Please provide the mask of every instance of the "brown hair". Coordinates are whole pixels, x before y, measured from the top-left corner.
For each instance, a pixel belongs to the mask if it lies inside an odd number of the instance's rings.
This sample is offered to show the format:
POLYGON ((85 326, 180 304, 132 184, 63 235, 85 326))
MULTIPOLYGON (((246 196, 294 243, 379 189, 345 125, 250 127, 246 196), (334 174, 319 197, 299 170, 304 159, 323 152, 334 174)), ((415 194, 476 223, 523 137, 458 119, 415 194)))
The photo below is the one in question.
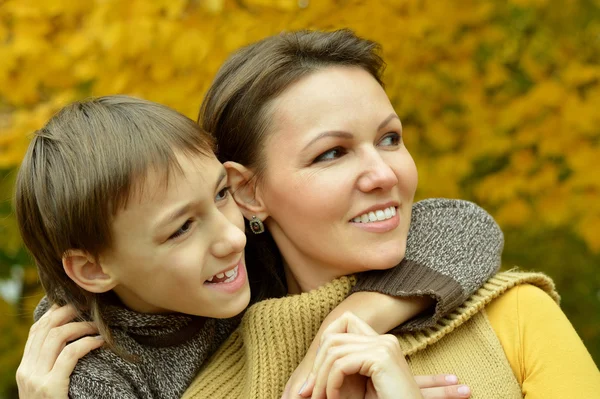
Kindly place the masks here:
MULTIPOLYGON (((330 66, 343 66, 358 67, 368 71, 383 87, 382 78, 385 64, 380 55, 380 47, 377 43, 358 37, 351 30, 344 29, 331 32, 309 31, 289 32, 267 38, 239 50, 228 58, 218 72, 206 95, 199 114, 198 121, 204 129, 214 135, 217 141, 220 162, 235 161, 252 169, 259 179, 265 167, 263 150, 268 134, 270 118, 270 102, 298 80, 314 72, 330 66)), ((265 233, 252 239, 253 235, 249 233, 246 250, 249 268, 255 255, 262 268, 266 267, 281 278, 280 257, 271 236, 265 233)))
POLYGON ((165 173, 165 185, 171 170, 181 171, 176 158, 177 151, 187 154, 211 154, 213 147, 212 138, 204 132, 190 119, 162 105, 126 96, 107 96, 68 105, 51 118, 43 128, 35 132, 18 173, 15 194, 15 207, 19 228, 25 244, 35 259, 42 285, 50 301, 59 305, 73 304, 83 318, 84 313, 97 324, 108 345, 116 349, 106 322, 102 315, 102 295, 88 292, 72 281, 63 270, 62 257, 70 249, 78 249, 86 251, 96 258, 112 245, 112 221, 117 211, 125 207, 134 190, 141 190, 149 167, 165 173))

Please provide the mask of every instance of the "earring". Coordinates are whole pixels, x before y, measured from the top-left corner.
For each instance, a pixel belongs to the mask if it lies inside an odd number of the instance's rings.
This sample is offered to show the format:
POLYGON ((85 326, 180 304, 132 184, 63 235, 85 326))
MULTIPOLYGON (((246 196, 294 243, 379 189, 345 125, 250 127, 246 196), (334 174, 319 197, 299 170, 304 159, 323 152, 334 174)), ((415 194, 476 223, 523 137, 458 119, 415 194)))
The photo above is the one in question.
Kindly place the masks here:
POLYGON ((248 221, 251 229, 254 234, 260 234, 264 232, 265 230, 263 222, 255 216, 252 216, 252 220, 248 221))

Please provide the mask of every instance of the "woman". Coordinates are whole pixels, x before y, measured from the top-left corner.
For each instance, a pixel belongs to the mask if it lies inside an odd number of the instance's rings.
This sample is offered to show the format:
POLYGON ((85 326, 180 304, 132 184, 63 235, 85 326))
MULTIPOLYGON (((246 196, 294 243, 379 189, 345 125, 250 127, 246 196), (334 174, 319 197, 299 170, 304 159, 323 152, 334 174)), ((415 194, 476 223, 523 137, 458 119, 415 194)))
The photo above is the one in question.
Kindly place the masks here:
MULTIPOLYGON (((236 200, 247 220, 262 220, 269 234, 263 241, 266 246, 272 239, 281 253, 270 261, 283 264, 289 293, 311 293, 256 304, 248 310, 238 331, 225 343, 189 389, 186 397, 237 397, 277 397, 292 370, 319 323, 318 313, 301 311, 316 302, 326 309, 336 302, 324 300, 330 292, 349 289, 353 282, 342 276, 379 267, 402 258, 417 179, 415 165, 402 142, 402 126, 381 86, 382 61, 377 54, 377 45, 346 31, 326 32, 299 32, 270 37, 240 50, 224 63, 207 95, 198 121, 218 138, 220 159, 230 171, 236 200), (374 210, 390 210, 393 216, 378 223, 367 217, 374 210), (267 385, 278 387, 265 393, 267 385)), ((420 333, 399 335, 399 340, 415 373, 451 368, 473 388, 473 397, 591 397, 600 391, 600 380, 597 369, 579 338, 551 297, 557 298, 550 281, 543 275, 508 273, 497 275, 451 317, 420 333)), ((329 373, 310 377, 301 393, 315 385, 315 397, 322 397, 329 373)))

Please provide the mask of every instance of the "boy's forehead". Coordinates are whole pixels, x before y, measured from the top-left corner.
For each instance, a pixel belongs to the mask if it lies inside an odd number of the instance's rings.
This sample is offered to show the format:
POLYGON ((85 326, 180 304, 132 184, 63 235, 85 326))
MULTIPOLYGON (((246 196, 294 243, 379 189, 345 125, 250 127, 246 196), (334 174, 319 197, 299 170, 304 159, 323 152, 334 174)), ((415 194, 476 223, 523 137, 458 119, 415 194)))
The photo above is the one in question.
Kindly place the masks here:
POLYGON ((146 172, 132 179, 129 197, 125 208, 135 204, 162 204, 171 200, 177 200, 180 196, 193 194, 198 197, 208 195, 212 198, 214 186, 224 172, 224 168, 214 155, 209 156, 201 154, 194 155, 182 154, 177 154, 176 163, 165 165, 152 164, 147 168, 146 172))

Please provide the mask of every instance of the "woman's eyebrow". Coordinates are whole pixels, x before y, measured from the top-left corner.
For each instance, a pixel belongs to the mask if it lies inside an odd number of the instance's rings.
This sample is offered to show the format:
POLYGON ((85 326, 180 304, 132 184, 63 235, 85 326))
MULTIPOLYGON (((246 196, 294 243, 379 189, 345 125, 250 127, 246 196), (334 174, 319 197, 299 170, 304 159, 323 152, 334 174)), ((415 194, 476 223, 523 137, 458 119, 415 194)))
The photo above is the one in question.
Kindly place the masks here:
POLYGON ((377 130, 380 130, 388 124, 391 120, 396 119, 400 120, 399 119, 398 115, 395 113, 391 113, 387 118, 383 120, 383 122, 379 125, 377 130))
POLYGON ((351 133, 343 131, 337 131, 333 130, 335 131, 326 131, 319 134, 315 137, 308 143, 306 144, 302 150, 303 151, 317 141, 327 137, 335 137, 347 139, 353 139, 354 137, 351 133))
MULTIPOLYGON (((348 139, 352 139, 355 137, 351 133, 343 131, 334 130, 332 131, 326 131, 319 134, 307 143, 302 150, 304 150, 313 144, 317 141, 327 137, 334 137, 348 139)), ((396 113, 392 113, 382 121, 376 130, 379 130, 386 126, 391 120, 396 119, 400 119, 396 113)))

